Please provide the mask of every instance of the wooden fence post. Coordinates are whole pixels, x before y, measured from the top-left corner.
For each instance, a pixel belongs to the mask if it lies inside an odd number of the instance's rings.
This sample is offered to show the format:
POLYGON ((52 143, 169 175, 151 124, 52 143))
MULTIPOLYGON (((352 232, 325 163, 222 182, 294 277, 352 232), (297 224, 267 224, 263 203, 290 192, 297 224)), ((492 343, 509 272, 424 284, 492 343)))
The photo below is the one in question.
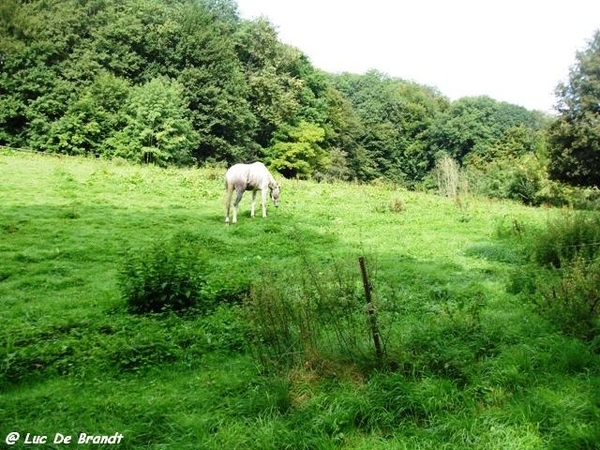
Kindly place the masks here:
POLYGON ((383 357, 383 353, 375 311, 373 306, 371 293, 372 287, 369 281, 364 258, 362 256, 358 258, 361 271, 363 284, 367 302, 367 312, 373 340, 375 348, 375 356, 381 364, 383 357))

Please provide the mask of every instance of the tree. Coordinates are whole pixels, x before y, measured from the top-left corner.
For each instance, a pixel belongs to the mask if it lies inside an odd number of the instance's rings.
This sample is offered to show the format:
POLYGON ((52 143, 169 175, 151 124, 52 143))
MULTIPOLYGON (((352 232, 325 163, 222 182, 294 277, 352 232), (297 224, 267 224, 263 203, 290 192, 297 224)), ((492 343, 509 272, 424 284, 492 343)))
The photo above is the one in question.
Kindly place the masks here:
POLYGON ((78 25, 86 20, 80 9, 76 7, 72 1, 22 2, 7 0, 0 8, 0 143, 7 143, 11 145, 26 146, 42 149, 47 138, 46 134, 52 122, 62 115, 72 98, 76 88, 71 81, 64 78, 59 67, 72 52, 80 37, 77 31, 78 25))
POLYGON ((325 76, 314 68, 303 53, 294 47, 279 42, 274 26, 265 17, 242 23, 236 37, 236 50, 239 58, 243 65, 248 87, 248 98, 252 111, 258 122, 254 138, 257 144, 263 148, 269 146, 276 130, 286 125, 293 126, 301 121, 309 122, 326 129, 326 138, 328 133, 326 124, 328 120, 328 100, 327 96, 328 84, 325 76))
POLYGON ((270 166, 287 177, 307 178, 318 175, 323 176, 328 170, 331 163, 330 156, 320 145, 323 141, 325 136, 325 131, 317 125, 302 120, 297 126, 284 125, 281 129, 276 132, 273 145, 266 150, 266 158, 270 166))
POLYGON ((49 151, 57 153, 100 156, 106 153, 105 146, 105 139, 121 127, 121 109, 127 98, 130 87, 126 80, 117 77, 108 72, 102 72, 89 87, 83 89, 78 99, 70 103, 64 116, 51 123, 45 147, 49 151))
POLYGON ((253 113, 258 123, 254 137, 259 146, 264 147, 268 146, 274 131, 285 123, 289 123, 299 110, 300 106, 295 94, 299 87, 300 81, 291 76, 284 68, 286 58, 293 56, 286 52, 286 47, 278 41, 276 32, 272 24, 262 17, 254 21, 245 22, 240 28, 236 37, 236 50, 243 65, 248 88, 247 97, 253 113))
MULTIPOLYGON (((243 71, 243 67, 236 54, 232 23, 215 20, 215 8, 210 11, 189 1, 174 13, 175 20, 181 25, 172 60, 167 64, 178 74, 177 79, 184 88, 184 95, 188 103, 194 128, 200 136, 200 144, 194 155, 200 162, 209 159, 225 160, 230 162, 250 159, 256 155, 256 150, 252 144, 252 136, 257 123, 246 98, 248 89, 243 71)), ((204 2, 212 5, 216 8, 220 2, 204 2)))
POLYGON ((557 108, 559 116, 549 129, 550 162, 549 173, 552 178, 576 185, 600 187, 600 30, 598 30, 584 51, 578 52, 576 56, 576 64, 571 68, 568 82, 559 84, 556 91, 558 101, 557 108))
POLYGON ((199 138, 197 133, 193 129, 188 110, 183 97, 183 88, 178 82, 165 78, 156 78, 145 84, 132 89, 124 108, 125 120, 125 127, 107 140, 107 146, 110 156, 120 156, 137 162, 152 163, 160 165, 175 164, 189 164, 192 159, 192 152, 197 147, 199 138))
MULTIPOLYGON (((352 105, 361 122, 361 134, 358 138, 359 146, 356 150, 355 156, 361 160, 360 165, 370 169, 366 171, 358 170, 363 180, 381 176, 410 183, 421 180, 433 166, 434 158, 427 145, 427 133, 436 116, 447 108, 447 100, 434 89, 404 80, 393 78, 376 71, 370 71, 363 75, 358 75, 345 73, 331 78, 332 83, 352 105)), ((350 161, 351 166, 357 165, 350 161)))
MULTIPOLYGON (((535 131, 541 128, 543 118, 537 113, 529 111, 522 107, 504 102, 499 102, 487 96, 461 98, 453 102, 447 112, 439 116, 429 132, 430 144, 434 153, 446 152, 463 164, 467 163, 471 160, 492 159, 492 151, 504 140, 504 144, 511 141, 505 135, 510 132, 513 139, 519 135, 513 131, 518 127, 524 127, 535 131)), ((518 143, 519 148, 528 144, 518 143)), ((522 133, 524 139, 530 138, 522 133)))
POLYGON ((347 180, 351 179, 370 180, 376 178, 374 165, 369 163, 368 158, 365 157, 365 150, 359 143, 360 138, 364 133, 364 127, 356 111, 348 99, 343 94, 330 84, 327 91, 328 107, 328 122, 329 132, 326 141, 331 149, 332 163, 329 174, 332 178, 347 180))

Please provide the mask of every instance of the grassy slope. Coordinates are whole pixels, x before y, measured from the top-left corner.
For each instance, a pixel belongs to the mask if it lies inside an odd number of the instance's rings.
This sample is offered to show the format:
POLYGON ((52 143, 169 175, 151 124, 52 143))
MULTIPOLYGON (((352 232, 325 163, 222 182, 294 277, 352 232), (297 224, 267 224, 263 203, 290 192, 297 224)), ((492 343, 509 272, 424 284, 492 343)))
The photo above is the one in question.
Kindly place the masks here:
POLYGON ((0 375, 0 440, 11 430, 45 435, 86 433, 126 435, 119 448, 548 448, 598 448, 600 415, 598 359, 581 344, 557 334, 518 299, 504 292, 508 275, 519 266, 513 250, 493 240, 500 224, 542 222, 549 213, 508 203, 472 199, 461 209, 448 199, 381 186, 335 185, 288 181, 283 184, 282 206, 265 220, 248 218, 249 196, 243 199, 238 225, 224 226, 222 173, 217 170, 165 170, 104 161, 8 154, 0 154, 0 375), (116 279, 123 250, 167 238, 180 231, 195 232, 204 243, 211 266, 209 282, 218 286, 272 272, 298 270, 301 255, 325 273, 339 260, 353 268, 359 255, 366 254, 375 286, 393 290, 409 307, 391 335, 401 344, 398 357, 410 370, 366 376, 354 373, 323 376, 299 369, 282 378, 262 378, 237 333, 238 311, 224 307, 210 318, 154 318, 132 317, 124 311, 116 279), (476 297, 481 299, 476 336, 448 334, 463 312, 459 305, 476 297), (398 213, 388 207, 397 198, 405 207, 398 213))

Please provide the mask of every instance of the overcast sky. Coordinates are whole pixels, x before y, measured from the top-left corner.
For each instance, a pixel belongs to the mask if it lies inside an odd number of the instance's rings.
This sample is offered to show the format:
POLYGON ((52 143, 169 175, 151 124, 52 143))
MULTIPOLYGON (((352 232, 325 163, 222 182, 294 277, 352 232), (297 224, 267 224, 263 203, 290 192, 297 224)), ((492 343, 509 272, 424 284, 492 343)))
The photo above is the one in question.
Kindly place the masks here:
POLYGON ((575 52, 584 49, 596 30, 600 28, 600 0, 367 0, 237 0, 240 14, 245 20, 265 16, 275 25, 281 41, 299 48, 309 57, 313 65, 328 72, 344 72, 363 73, 370 69, 376 69, 389 75, 436 87, 452 100, 465 96, 487 95, 495 99, 549 112, 553 111, 555 86, 568 78, 569 68, 575 61, 575 52))

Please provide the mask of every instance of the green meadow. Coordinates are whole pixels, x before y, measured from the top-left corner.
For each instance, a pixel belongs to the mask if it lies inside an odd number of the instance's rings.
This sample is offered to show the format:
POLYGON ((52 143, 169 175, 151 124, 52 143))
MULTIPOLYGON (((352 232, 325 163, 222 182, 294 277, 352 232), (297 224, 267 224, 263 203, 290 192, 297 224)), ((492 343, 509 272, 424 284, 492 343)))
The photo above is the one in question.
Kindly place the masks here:
MULTIPOLYGON (((249 217, 250 193, 244 194, 236 225, 224 225, 224 168, 166 169, 117 161, 3 152, 0 158, 0 448, 235 449, 600 449, 600 338, 570 334, 540 308, 540 292, 533 287, 537 271, 526 256, 529 235, 566 211, 466 196, 458 200, 381 183, 359 184, 282 180, 281 207, 269 206, 267 219, 249 217), (143 278, 149 274, 135 268, 162 250, 193 256, 199 289, 184 294, 199 299, 195 307, 140 314, 129 309, 123 286, 124 273, 143 278), (362 255, 366 260, 384 356, 375 357, 358 261, 362 255), (16 445, 6 443, 17 432, 16 445), (118 444, 107 439, 122 434, 118 444), (79 444, 82 435, 95 438, 79 444)), ((152 268, 158 273, 169 264, 166 259, 152 268)))

